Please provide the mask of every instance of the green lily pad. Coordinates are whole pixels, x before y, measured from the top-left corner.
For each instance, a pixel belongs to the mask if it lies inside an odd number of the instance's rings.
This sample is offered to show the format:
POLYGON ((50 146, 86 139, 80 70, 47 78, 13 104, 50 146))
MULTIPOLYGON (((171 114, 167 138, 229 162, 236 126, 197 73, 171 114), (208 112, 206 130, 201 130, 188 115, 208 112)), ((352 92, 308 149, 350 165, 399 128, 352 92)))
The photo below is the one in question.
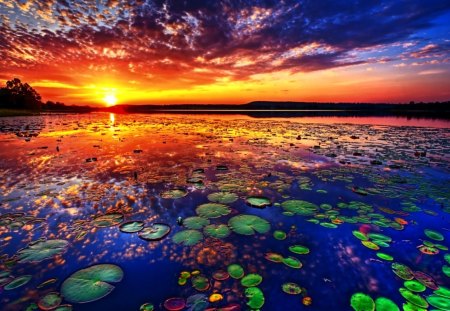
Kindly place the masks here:
POLYGON ((392 242, 392 238, 388 236, 378 233, 368 233, 367 236, 368 237, 373 240, 377 240, 382 241, 389 243, 392 242))
POLYGON ((383 297, 380 297, 375 300, 375 307, 376 311, 400 311, 399 307, 391 300, 387 298, 383 297))
POLYGON ((43 260, 47 259, 64 252, 69 243, 64 240, 39 240, 29 244, 27 247, 17 252, 18 261, 19 263, 32 262, 39 262, 43 260))
POLYGON ((356 311, 374 311, 375 309, 375 303, 371 297, 363 293, 356 293, 352 295, 350 303, 352 308, 356 311))
POLYGON ((249 205, 253 207, 262 208, 266 207, 271 205, 271 202, 269 198, 261 196, 249 196, 251 197, 247 197, 246 202, 249 205))
POLYGON ((409 280, 404 282, 404 286, 409 290, 413 292, 422 292, 426 290, 426 286, 416 280, 409 280))
POLYGON ((31 280, 32 276, 30 275, 24 275, 14 279, 4 286, 5 291, 6 290, 10 290, 15 289, 22 286, 26 284, 31 280))
POLYGON ((359 239, 359 240, 366 241, 369 239, 365 234, 357 230, 353 230, 355 231, 352 231, 352 233, 355 237, 359 239))
POLYGON ((212 202, 224 204, 229 204, 235 202, 238 198, 239 197, 235 194, 230 192, 215 192, 217 193, 212 193, 207 196, 208 200, 209 200, 212 202))
POLYGON ((402 296, 409 302, 413 304, 422 308, 428 308, 428 304, 427 302, 424 298, 417 294, 415 294, 409 290, 405 288, 400 288, 399 291, 402 296))
POLYGON ((283 260, 283 256, 277 253, 266 253, 265 258, 270 261, 277 263, 281 263, 283 260))
POLYGON ((315 204, 306 201, 300 200, 287 200, 289 201, 284 201, 281 205, 283 209, 287 212, 290 212, 294 214, 305 216, 309 216, 313 215, 318 211, 319 207, 315 204))
POLYGON ((450 266, 444 265, 443 267, 442 265, 442 270, 444 274, 448 277, 450 277, 450 266))
POLYGON ((202 275, 198 275, 191 278, 191 281, 194 288, 199 291, 205 291, 209 289, 210 288, 210 284, 209 279, 202 275))
POLYGON ((203 239, 203 235, 200 231, 194 230, 184 230, 175 234, 172 238, 173 241, 177 244, 181 244, 185 246, 192 246, 198 243, 203 239))
POLYGON ((249 274, 245 276, 241 279, 241 285, 245 287, 253 287, 258 286, 262 281, 262 277, 258 274, 256 274, 252 273, 254 274, 249 274))
POLYGON ((280 230, 275 230, 273 234, 274 238, 278 240, 282 240, 286 239, 286 234, 285 232, 280 230))
POLYGON ((93 225, 96 227, 103 228, 115 226, 123 222, 124 217, 123 214, 117 213, 113 213, 109 214, 101 215, 95 217, 93 221, 93 225))
POLYGON ((110 264, 98 264, 78 271, 73 274, 63 282, 61 289, 61 293, 64 299, 72 303, 85 303, 95 301, 104 297, 110 293, 114 288, 114 286, 108 283, 117 283, 121 281, 123 277, 123 270, 118 266, 110 264))
POLYGON ((221 224, 217 225, 209 225, 204 228, 204 231, 205 235, 216 238, 220 239, 225 238, 229 236, 231 232, 227 225, 221 224))
POLYGON ((126 233, 135 233, 141 231, 144 227, 144 222, 142 221, 129 221, 131 222, 127 222, 120 225, 119 228, 120 231, 126 233))
POLYGON ((231 210, 227 205, 216 203, 207 203, 205 204, 199 205, 196 209, 196 213, 200 216, 206 218, 218 218, 222 216, 228 215, 231 211, 231 210))
POLYGON ((433 294, 447 298, 450 298, 450 289, 443 286, 439 286, 439 288, 433 292, 435 293, 433 294))
POLYGON ((309 248, 306 247, 301 245, 293 245, 289 247, 289 250, 294 253, 299 254, 309 254, 310 251, 309 248))
POLYGON ((205 226, 206 226, 210 223, 208 219, 201 217, 196 216, 192 217, 189 217, 183 220, 183 224, 186 228, 191 229, 201 229, 205 226))
POLYGON ((73 309, 72 305, 66 304, 62 305, 61 305, 54 309, 51 310, 53 311, 72 311, 73 309))
POLYGON ((61 296, 56 292, 52 292, 47 294, 39 300, 38 305, 40 309, 45 310, 52 310, 57 307, 61 304, 62 300, 61 296))
POLYGON ((186 190, 182 189, 171 189, 173 190, 168 190, 163 192, 160 194, 161 198, 166 199, 178 199, 186 196, 188 193, 186 190))
POLYGON ((160 240, 164 238, 170 233, 171 229, 169 225, 162 223, 155 223, 150 226, 146 227, 145 227, 140 231, 138 233, 139 238, 140 238, 147 241, 156 241, 160 240))
POLYGON ((139 311, 154 311, 154 305, 151 303, 145 303, 141 305, 139 311))
POLYGON ((377 252, 376 255, 378 258, 388 261, 392 261, 393 259, 394 258, 390 255, 385 253, 379 252, 377 252))
POLYGON ((440 233, 436 231, 429 229, 425 229, 424 232, 427 237, 434 240, 438 241, 442 241, 444 240, 444 236, 440 233))
POLYGON ((324 222, 320 223, 320 225, 326 228, 336 229, 338 226, 335 224, 333 223, 324 222))
POLYGON ((227 271, 231 277, 235 279, 239 279, 243 277, 244 275, 244 270, 240 265, 236 264, 232 264, 227 267, 227 271))
POLYGON ((245 295, 248 300, 247 305, 252 309, 258 310, 264 305, 265 301, 264 295, 262 291, 259 288, 255 287, 250 287, 245 290, 245 295))
POLYGON ((414 275, 411 269, 405 265, 398 263, 393 263, 392 265, 392 269, 395 274, 399 277, 404 280, 412 280, 414 277, 414 275))
POLYGON ((431 295, 426 298, 426 299, 430 305, 437 308, 441 310, 450 310, 450 299, 441 296, 435 295, 431 295))
POLYGON ((288 266, 295 269, 300 269, 302 267, 302 263, 297 259, 293 257, 285 257, 287 258, 283 258, 283 263, 288 266))
POLYGON ((295 283, 290 282, 282 284, 282 288, 283 292, 288 293, 286 294, 296 295, 301 293, 302 291, 301 287, 297 284, 295 283))
POLYGON ((231 218, 228 223, 229 227, 235 232, 239 234, 246 235, 252 235, 256 233, 267 233, 270 229, 270 223, 265 220, 257 216, 253 215, 239 215, 231 218))

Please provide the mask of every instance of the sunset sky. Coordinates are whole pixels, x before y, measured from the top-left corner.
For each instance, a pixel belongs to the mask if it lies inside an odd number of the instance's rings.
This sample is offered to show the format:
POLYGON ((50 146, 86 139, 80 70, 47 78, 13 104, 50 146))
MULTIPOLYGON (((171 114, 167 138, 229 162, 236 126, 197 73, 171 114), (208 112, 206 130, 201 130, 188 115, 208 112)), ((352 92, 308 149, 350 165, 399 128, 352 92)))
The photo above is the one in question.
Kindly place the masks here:
POLYGON ((171 103, 242 103, 257 100, 360 102, 450 101, 450 2, 443 0, 391 0, 387 1, 355 0, 275 0, 271 1, 227 0, 184 0, 162 1, 140 0, 131 1, 109 0, 86 1, 50 0, 44 1, 0 0, 0 82, 17 77, 33 86, 45 100, 61 101, 67 104, 93 105, 171 103))

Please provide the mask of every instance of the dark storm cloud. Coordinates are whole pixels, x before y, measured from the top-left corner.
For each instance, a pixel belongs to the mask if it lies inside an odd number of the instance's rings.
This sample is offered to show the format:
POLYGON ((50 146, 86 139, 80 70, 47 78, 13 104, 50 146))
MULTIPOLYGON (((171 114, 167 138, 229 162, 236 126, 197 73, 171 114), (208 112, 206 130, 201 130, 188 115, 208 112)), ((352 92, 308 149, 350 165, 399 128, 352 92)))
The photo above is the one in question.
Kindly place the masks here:
MULTIPOLYGON (((292 71, 311 71, 363 63, 369 60, 350 56, 352 52, 377 46, 396 43, 431 27, 434 19, 450 10, 450 2, 441 0, 365 1, 350 0, 258 1, 231 0, 213 1, 186 0, 162 1, 127 1, 113 0, 101 1, 97 6, 95 1, 68 1, 62 0, 17 2, 13 4, 0 0, 1 14, 5 17, 0 27, 0 53, 5 56, 0 62, 0 67, 19 66, 25 62, 28 66, 39 65, 50 62, 63 63, 90 61, 104 62, 110 59, 118 60, 117 66, 129 69, 135 65, 162 77, 169 77, 176 73, 179 77, 200 79, 198 74, 193 73, 193 69, 204 70, 204 83, 225 75, 235 79, 244 79, 253 74, 288 69, 292 71)), ((428 52, 419 50, 413 57, 417 57, 428 52)))

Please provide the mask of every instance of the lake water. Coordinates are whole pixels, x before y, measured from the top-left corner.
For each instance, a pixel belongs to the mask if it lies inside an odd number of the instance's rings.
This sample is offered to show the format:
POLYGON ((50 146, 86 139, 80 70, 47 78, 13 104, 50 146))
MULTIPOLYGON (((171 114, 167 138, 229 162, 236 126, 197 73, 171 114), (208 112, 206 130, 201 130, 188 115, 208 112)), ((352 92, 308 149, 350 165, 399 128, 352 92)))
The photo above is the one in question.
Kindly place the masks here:
POLYGON ((450 122, 444 120, 410 119, 390 117, 362 118, 319 117, 297 118, 254 118, 240 115, 124 114, 95 113, 83 115, 53 115, 30 117, 0 118, 0 310, 153 310, 187 310, 354 310, 374 310, 374 300, 380 310, 450 310, 450 122))

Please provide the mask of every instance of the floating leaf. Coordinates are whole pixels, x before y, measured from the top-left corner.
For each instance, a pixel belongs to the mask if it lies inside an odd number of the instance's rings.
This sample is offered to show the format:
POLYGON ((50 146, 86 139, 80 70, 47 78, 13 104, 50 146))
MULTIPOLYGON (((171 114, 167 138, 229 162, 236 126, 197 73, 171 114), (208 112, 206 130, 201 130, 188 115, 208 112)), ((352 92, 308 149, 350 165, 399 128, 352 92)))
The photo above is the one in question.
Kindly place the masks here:
POLYGON ((182 189, 172 189, 174 190, 169 190, 165 191, 160 194, 161 198, 166 199, 178 199, 183 197, 187 195, 188 193, 186 190, 182 189))
POLYGON ((253 207, 262 208, 266 207, 271 205, 271 202, 269 198, 261 196, 249 196, 251 197, 247 197, 246 202, 249 205, 253 207))
POLYGON ((399 291, 400 293, 405 299, 413 304, 422 308, 428 308, 428 304, 426 300, 424 298, 417 294, 412 293, 411 291, 405 288, 400 288, 399 291))
POLYGON ((73 274, 62 283, 61 292, 65 300, 74 303, 85 303, 95 301, 104 297, 110 293, 114 288, 114 286, 108 283, 116 283, 121 281, 123 277, 123 270, 118 266, 110 264, 99 264, 78 271, 73 274))
POLYGON ((229 236, 231 232, 227 225, 221 224, 217 225, 209 225, 204 228, 204 233, 208 236, 209 236, 220 239, 225 238, 229 236))
POLYGON ((245 276, 241 279, 241 285, 245 287, 253 287, 258 286, 262 281, 262 277, 258 274, 256 274, 252 273, 254 274, 249 274, 245 276))
POLYGON ((274 238, 278 240, 282 240, 286 239, 286 234, 285 232, 280 230, 275 230, 273 234, 274 238))
POLYGON ((139 311, 154 311, 154 305, 151 303, 145 303, 141 305, 139 311))
POLYGON ((187 246, 191 246, 196 244, 202 240, 204 235, 200 232, 196 230, 184 230, 175 234, 172 238, 173 241, 177 244, 181 244, 187 246))
POLYGON ((380 297, 375 300, 375 307, 376 311, 400 311, 399 307, 391 300, 387 298, 383 297, 380 297))
POLYGON ((289 250, 294 253, 299 254, 309 254, 310 251, 309 248, 306 247, 301 245, 293 245, 289 247, 289 250))
POLYGON ((154 224, 148 227, 144 227, 138 234, 139 238, 140 238, 147 241, 157 241, 162 239, 168 235, 170 233, 171 229, 169 225, 162 223, 154 223, 154 224))
POLYGON ((297 259, 293 257, 286 257, 288 258, 283 258, 283 263, 288 266, 292 268, 298 269, 302 267, 302 263, 297 259))
POLYGON ((426 298, 426 299, 430 305, 437 308, 441 310, 450 310, 450 299, 436 295, 431 295, 426 298))
POLYGON ((202 229, 202 228, 210 223, 208 219, 201 217, 195 216, 193 217, 189 217, 183 220, 183 224, 186 228, 191 229, 202 229))
POLYGON ((197 275, 197 276, 192 277, 191 281, 194 288, 199 291, 205 291, 209 289, 210 285, 208 278, 205 278, 207 277, 201 275, 197 275))
POLYGON ((126 233, 133 233, 141 231, 144 227, 144 222, 142 221, 129 221, 131 222, 127 222, 120 225, 119 228, 120 231, 126 233))
POLYGON ((196 213, 200 216, 206 218, 218 218, 222 216, 228 215, 231 211, 229 207, 227 205, 216 203, 207 203, 205 204, 199 205, 196 209, 196 213))
POLYGON ((290 282, 282 284, 282 288, 283 292, 288 293, 286 294, 296 295, 301 293, 302 291, 301 287, 297 284, 295 283, 290 282))
POLYGON ((59 293, 53 292, 47 294, 39 300, 38 305, 40 309, 45 310, 51 310, 59 306, 62 301, 62 299, 59 293))
POLYGON ((287 200, 289 201, 284 201, 281 205, 284 210, 291 213, 304 216, 310 216, 314 214, 319 208, 318 206, 312 203, 306 201, 300 200, 287 200))
POLYGON ((371 297, 363 293, 356 293, 352 295, 350 303, 352 308, 356 311, 374 311, 375 309, 375 303, 371 297))
POLYGON ((164 308, 169 311, 179 311, 184 309, 186 305, 185 301, 183 298, 177 297, 173 297, 175 298, 170 298, 165 301, 164 304, 164 308))
POLYGON ((425 291, 426 287, 421 283, 415 280, 409 280, 404 282, 404 286, 409 290, 413 292, 421 292, 425 291))
POLYGON ((32 276, 30 275, 24 275, 14 279, 4 286, 5 291, 6 290, 10 290, 15 289, 22 286, 26 284, 31 280, 32 276))
POLYGON ((239 234, 246 235, 252 235, 256 233, 267 233, 270 229, 270 223, 265 220, 257 216, 253 215, 239 215, 231 218, 228 223, 229 227, 235 232, 239 234))
POLYGON ((239 197, 235 194, 230 192, 215 192, 217 193, 212 193, 207 196, 208 200, 209 200, 212 202, 224 204, 229 204, 235 202, 238 198, 239 197))
POLYGON ((248 299, 247 304, 251 309, 255 309, 257 310, 261 308, 264 305, 265 301, 264 295, 262 291, 259 288, 255 287, 250 287, 245 290, 245 295, 247 299, 248 299))
POLYGON ((100 228, 110 227, 115 226, 123 222, 124 217, 123 214, 117 213, 113 213, 109 214, 101 215, 95 217, 93 221, 93 225, 100 228))
POLYGON ((19 263, 32 262, 39 262, 43 260, 47 259, 60 254, 64 252, 69 243, 64 240, 47 240, 43 241, 39 240, 29 244, 28 247, 18 251, 17 254, 19 263))
POLYGON ((240 265, 236 264, 232 264, 227 267, 227 270, 230 276, 235 279, 239 279, 243 277, 244 275, 244 271, 242 267, 240 265))
POLYGON ((442 241, 444 240, 444 236, 440 233, 436 231, 429 229, 425 229, 424 232, 427 237, 434 240, 438 241, 442 241))

